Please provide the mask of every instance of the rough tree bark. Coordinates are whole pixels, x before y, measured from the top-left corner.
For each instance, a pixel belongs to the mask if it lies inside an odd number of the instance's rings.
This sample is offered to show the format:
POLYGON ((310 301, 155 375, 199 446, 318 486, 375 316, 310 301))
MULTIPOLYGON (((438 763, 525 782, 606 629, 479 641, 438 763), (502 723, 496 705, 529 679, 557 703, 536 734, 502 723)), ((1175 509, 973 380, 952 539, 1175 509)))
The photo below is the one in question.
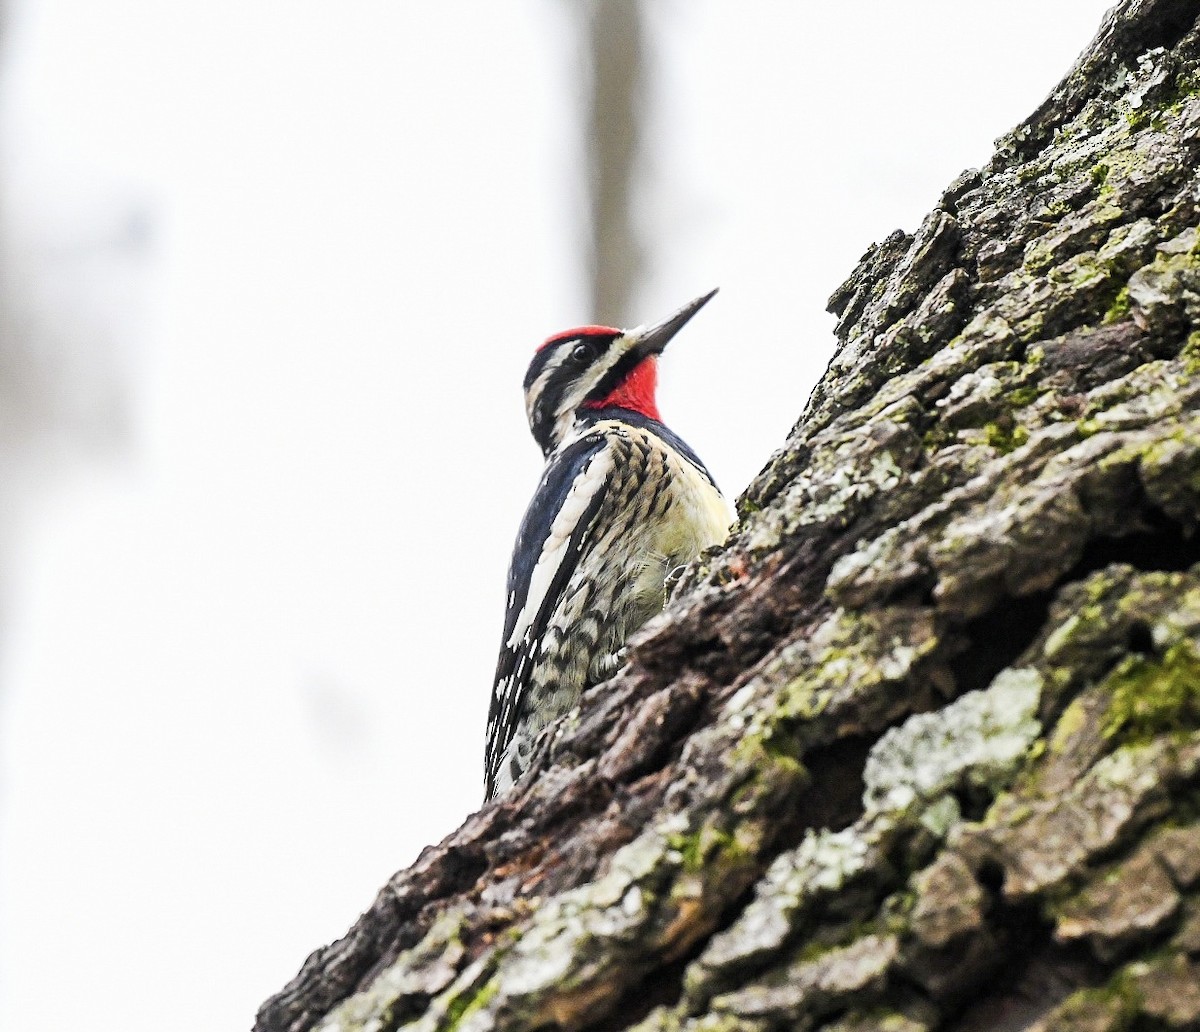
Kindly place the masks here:
POLYGON ((546 740, 539 772, 394 877, 344 939, 313 954, 294 981, 261 1009, 257 1029, 643 1029, 1091 1029, 1200 1027, 1200 554, 1200 179, 1200 8, 1194 0, 1122 0, 1071 72, 1033 116, 1002 140, 991 163, 956 180, 913 237, 899 232, 870 250, 832 302, 840 348, 789 439, 740 501, 741 522, 728 545, 689 571, 665 614, 640 635, 624 668, 546 740))

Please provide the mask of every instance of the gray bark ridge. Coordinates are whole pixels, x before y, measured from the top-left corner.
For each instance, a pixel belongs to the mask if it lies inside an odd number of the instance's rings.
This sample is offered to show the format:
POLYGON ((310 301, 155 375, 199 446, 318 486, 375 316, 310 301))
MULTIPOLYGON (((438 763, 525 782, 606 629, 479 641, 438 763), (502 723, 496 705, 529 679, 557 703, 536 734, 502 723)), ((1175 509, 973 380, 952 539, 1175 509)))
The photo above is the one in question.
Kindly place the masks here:
POLYGON ((1200 483, 1200 11, 1194 1, 1124 0, 1043 107, 1002 141, 988 166, 959 177, 913 236, 898 232, 872 248, 831 301, 839 347, 798 425, 739 502, 740 522, 728 545, 689 568, 668 607, 630 646, 628 665, 545 737, 537 773, 392 878, 345 938, 313 954, 295 979, 259 1011, 259 1032, 322 1030, 714 1029, 1180 1029, 1200 1027, 1200 483))

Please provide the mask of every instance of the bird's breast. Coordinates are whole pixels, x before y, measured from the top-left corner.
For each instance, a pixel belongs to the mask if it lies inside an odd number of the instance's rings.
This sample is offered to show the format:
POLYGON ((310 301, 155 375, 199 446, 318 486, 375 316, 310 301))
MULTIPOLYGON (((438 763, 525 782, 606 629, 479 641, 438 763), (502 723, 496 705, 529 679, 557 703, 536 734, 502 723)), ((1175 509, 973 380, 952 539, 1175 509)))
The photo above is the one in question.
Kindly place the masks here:
POLYGON ((661 610, 664 603, 664 584, 668 573, 726 537, 733 517, 728 503, 702 470, 655 434, 640 428, 622 428, 622 439, 617 446, 610 487, 613 502, 610 529, 603 551, 614 561, 608 564, 613 578, 624 578, 624 585, 612 585, 611 596, 625 612, 619 615, 634 628, 661 610))

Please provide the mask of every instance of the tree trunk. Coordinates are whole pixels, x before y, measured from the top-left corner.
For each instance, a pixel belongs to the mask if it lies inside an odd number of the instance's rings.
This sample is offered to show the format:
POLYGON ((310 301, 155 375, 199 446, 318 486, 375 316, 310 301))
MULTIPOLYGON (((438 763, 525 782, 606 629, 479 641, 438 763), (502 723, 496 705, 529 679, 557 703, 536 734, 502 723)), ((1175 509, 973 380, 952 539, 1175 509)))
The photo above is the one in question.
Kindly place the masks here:
POLYGON ((728 545, 688 571, 666 613, 635 639, 627 667, 546 737, 538 772, 394 877, 344 939, 313 954, 291 985, 261 1008, 257 1029, 643 1029, 1051 1029, 1200 1028, 1200 566, 1200 235, 1200 9, 1194 0, 1122 0, 1065 80, 1031 118, 1002 140, 989 166, 958 178, 913 237, 898 232, 870 250, 832 301, 840 347, 790 438, 740 500, 741 521, 728 545))

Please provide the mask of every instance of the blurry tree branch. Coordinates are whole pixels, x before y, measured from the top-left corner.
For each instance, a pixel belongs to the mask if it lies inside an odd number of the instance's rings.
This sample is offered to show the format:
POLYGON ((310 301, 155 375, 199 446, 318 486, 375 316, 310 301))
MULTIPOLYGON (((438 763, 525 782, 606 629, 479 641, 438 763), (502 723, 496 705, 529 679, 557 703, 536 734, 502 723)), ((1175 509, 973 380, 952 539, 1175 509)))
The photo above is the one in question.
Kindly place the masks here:
MULTIPOLYGON (((114 238, 97 242, 74 234, 61 250, 15 231, 9 219, 10 196, 0 208, 0 483, 0 643, 2 647, 4 607, 24 520, 44 501, 43 490, 74 465, 117 454, 126 445, 128 432, 126 364, 121 353, 129 350, 140 312, 136 297, 145 269, 144 241, 138 230, 120 225, 114 238)), ((123 213, 105 208, 103 218, 109 223, 123 213)))
POLYGON ((588 45, 590 78, 587 104, 585 145, 591 238, 589 259, 593 317, 604 323, 621 326, 628 323, 634 287, 643 272, 643 255, 633 209, 639 175, 646 101, 645 92, 647 56, 640 0, 591 0, 573 7, 584 28, 588 45))
POLYGON ((1193 0, 1121 0, 1072 70, 1034 114, 1001 140, 989 165, 955 180, 914 235, 898 232, 871 248, 832 300, 839 349, 788 440, 740 500, 741 524, 720 553, 691 568, 668 608, 631 646, 628 665, 557 728, 534 775, 393 877, 344 939, 314 953, 291 984, 261 1008, 259 1032, 313 1029, 498 1029, 778 1030, 1191 1029, 1200 1027, 1200 374, 1200 12, 1193 0))

